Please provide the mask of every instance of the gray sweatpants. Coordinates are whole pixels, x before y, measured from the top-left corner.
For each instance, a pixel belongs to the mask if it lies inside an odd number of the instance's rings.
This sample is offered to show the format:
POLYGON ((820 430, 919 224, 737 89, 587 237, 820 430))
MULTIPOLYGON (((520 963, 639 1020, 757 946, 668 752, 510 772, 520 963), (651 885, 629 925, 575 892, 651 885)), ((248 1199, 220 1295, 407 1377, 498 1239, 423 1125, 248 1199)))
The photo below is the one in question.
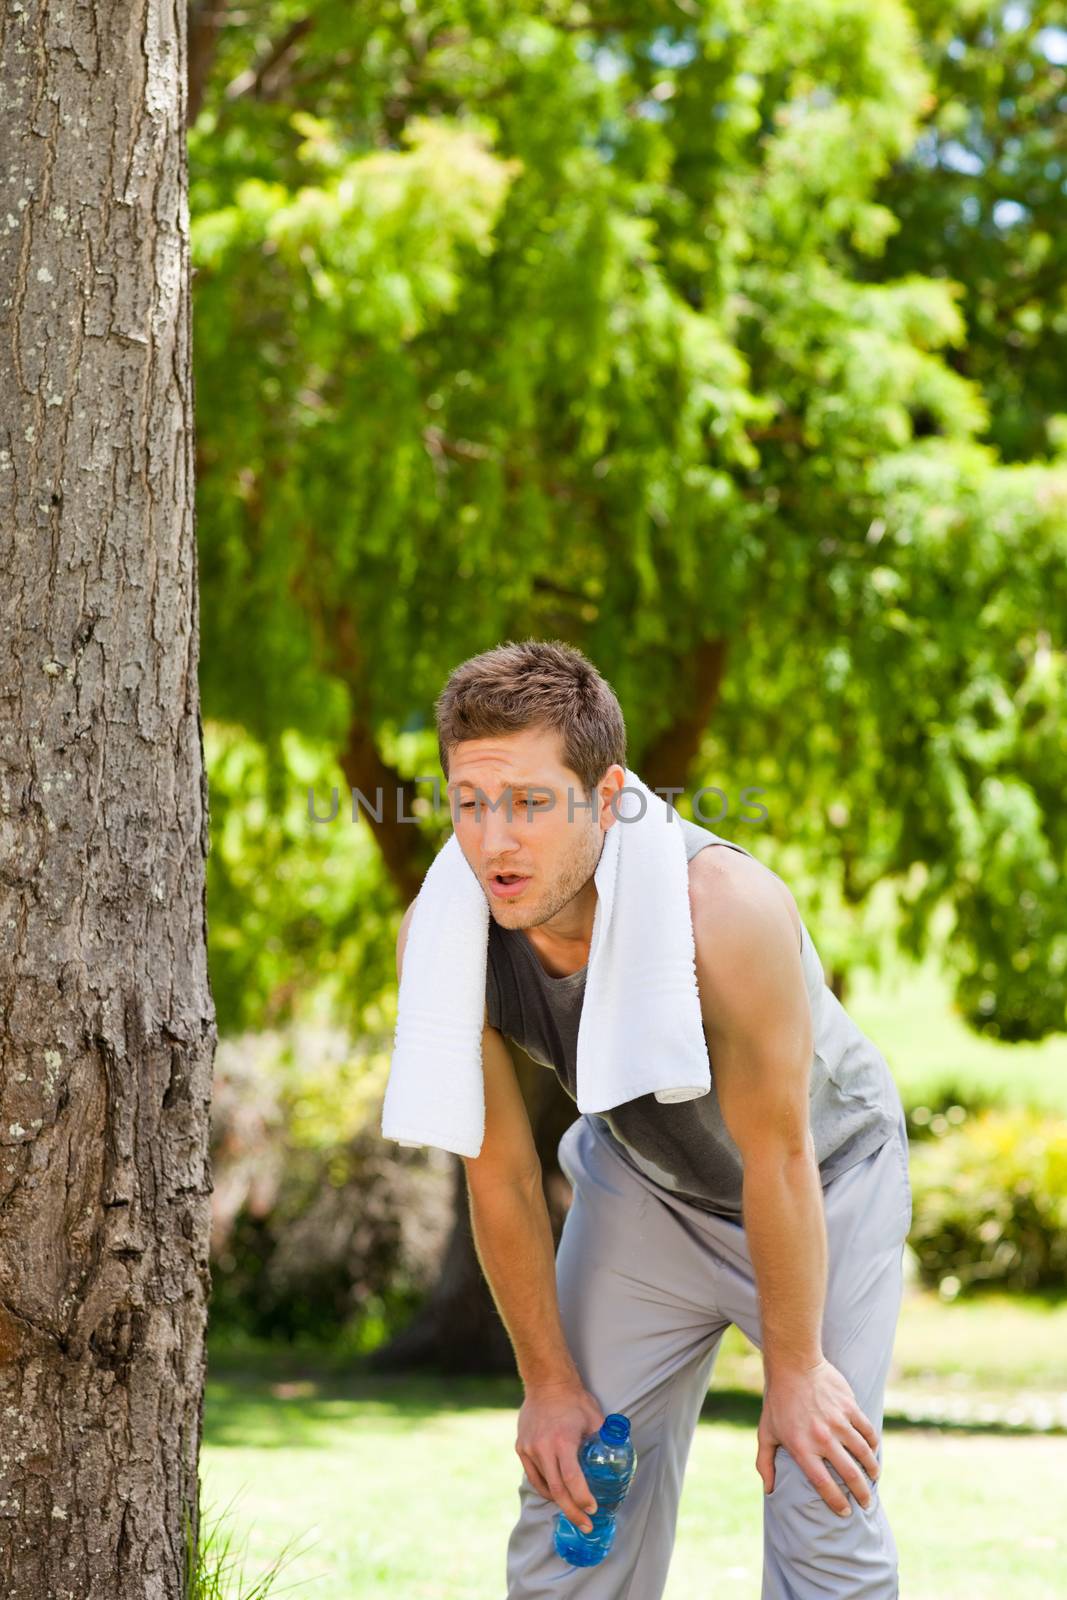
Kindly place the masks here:
MULTIPOLYGON (((625 1164, 586 1117, 580 1116, 559 1142, 559 1160, 574 1189, 557 1252, 556 1277, 563 1331, 583 1381, 605 1409, 628 1415, 638 1459, 636 1474, 618 1516, 615 1546, 599 1566, 574 1569, 553 1551, 555 1503, 541 1497, 524 1471, 519 1489, 520 1513, 507 1546, 507 1600, 660 1600, 666 1584, 685 1464, 722 1335, 732 1322, 762 1349, 757 1289, 743 1225, 670 1196, 625 1164)), ((823 1187, 828 1248, 828 1282, 821 1336, 824 1355, 845 1375, 862 1410, 880 1435, 876 1457, 882 1462, 883 1400, 901 1298, 903 1248, 912 1217, 906 1124, 902 1113, 898 1134, 823 1187)), ((831 1464, 828 1469, 847 1494, 853 1511, 847 1519, 832 1511, 783 1445, 775 1451, 775 1487, 766 1495, 755 1470, 753 1445, 752 1489, 763 1499, 764 1553, 762 1600, 890 1600, 899 1595, 896 1546, 875 1481, 865 1510, 831 1464)))

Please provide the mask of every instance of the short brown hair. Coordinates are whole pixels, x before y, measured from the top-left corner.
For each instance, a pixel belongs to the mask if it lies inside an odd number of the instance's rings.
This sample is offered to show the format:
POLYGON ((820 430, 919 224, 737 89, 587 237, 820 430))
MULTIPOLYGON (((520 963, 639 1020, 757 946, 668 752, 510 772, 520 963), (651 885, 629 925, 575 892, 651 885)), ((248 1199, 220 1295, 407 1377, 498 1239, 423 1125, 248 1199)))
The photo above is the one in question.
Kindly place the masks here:
POLYGON ((517 732, 530 728, 553 728, 561 735, 564 764, 579 777, 585 794, 589 797, 611 764, 626 765, 626 731, 622 711, 614 691, 582 652, 561 640, 527 639, 520 642, 510 640, 463 662, 452 672, 435 704, 440 761, 447 780, 450 748, 465 740, 517 732))

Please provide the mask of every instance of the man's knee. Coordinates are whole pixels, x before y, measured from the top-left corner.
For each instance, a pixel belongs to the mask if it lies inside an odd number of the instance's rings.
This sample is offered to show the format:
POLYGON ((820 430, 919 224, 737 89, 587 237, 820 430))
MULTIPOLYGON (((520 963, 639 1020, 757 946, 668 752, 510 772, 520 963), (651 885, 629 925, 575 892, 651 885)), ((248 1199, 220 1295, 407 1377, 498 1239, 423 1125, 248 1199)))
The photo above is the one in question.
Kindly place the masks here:
POLYGON ((833 1579, 835 1594, 874 1600, 888 1600, 897 1593, 897 1560, 895 1546, 880 1499, 877 1481, 867 1480, 869 1503, 865 1508, 831 1463, 823 1463, 836 1485, 844 1491, 851 1509, 847 1517, 832 1509, 785 1446, 778 1446, 774 1454, 775 1478, 773 1491, 765 1496, 765 1524, 767 1543, 774 1551, 779 1567, 796 1579, 789 1593, 807 1594, 806 1578, 833 1579))
MULTIPOLYGON (((774 1462, 775 1476, 773 1489, 765 1498, 770 1505, 786 1504, 797 1505, 810 1501, 813 1506, 820 1507, 836 1522, 848 1522, 847 1518, 831 1507, 796 1459, 784 1446, 778 1445, 775 1451, 774 1462)), ((846 1495, 852 1513, 861 1508, 853 1491, 832 1463, 823 1459, 821 1466, 828 1472, 836 1487, 846 1495)), ((877 1488, 877 1481, 872 1482, 863 1471, 864 1481, 872 1498, 877 1488)))

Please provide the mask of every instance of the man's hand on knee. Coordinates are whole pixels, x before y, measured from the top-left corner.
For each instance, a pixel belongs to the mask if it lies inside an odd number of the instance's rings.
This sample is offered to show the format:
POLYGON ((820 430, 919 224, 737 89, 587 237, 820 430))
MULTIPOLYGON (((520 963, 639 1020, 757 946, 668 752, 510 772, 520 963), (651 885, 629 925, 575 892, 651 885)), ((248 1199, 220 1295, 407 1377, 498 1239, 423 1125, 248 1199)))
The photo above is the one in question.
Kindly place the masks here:
POLYGON ((768 1377, 758 1432, 757 1468, 768 1494, 774 1489, 776 1448, 780 1444, 788 1451, 830 1508, 843 1516, 852 1513, 847 1496, 827 1468, 828 1462, 839 1474, 865 1509, 871 1501, 869 1482, 879 1475, 877 1432, 858 1404, 847 1378, 825 1358, 809 1369, 780 1369, 768 1377))

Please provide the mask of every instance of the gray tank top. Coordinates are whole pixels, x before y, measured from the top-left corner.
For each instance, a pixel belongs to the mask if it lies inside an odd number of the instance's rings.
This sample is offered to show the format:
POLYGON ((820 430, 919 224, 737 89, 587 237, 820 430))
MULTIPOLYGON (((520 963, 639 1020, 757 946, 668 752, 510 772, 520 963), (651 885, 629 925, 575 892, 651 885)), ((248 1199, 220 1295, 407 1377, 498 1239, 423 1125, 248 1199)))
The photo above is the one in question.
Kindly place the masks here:
MULTIPOLYGON (((851 1018, 826 983, 822 964, 803 922, 801 957, 812 1011, 814 1048, 810 1079, 810 1123, 822 1185, 881 1146, 897 1130, 902 1113, 900 1095, 884 1056, 851 1018)), ((720 1113, 711 1059, 712 1085, 708 1094, 683 1102, 659 1103, 652 1092, 590 1117, 598 1133, 650 1180, 700 1208, 742 1220, 742 1160, 720 1113)), ((570 1097, 577 1100, 577 1036, 587 968, 556 978, 547 973, 534 947, 521 929, 503 929, 490 917, 486 999, 489 1023, 555 1074, 570 1097)), ((753 853, 676 814, 675 820, 683 827, 688 860, 706 846, 723 845, 757 859, 753 853)))

